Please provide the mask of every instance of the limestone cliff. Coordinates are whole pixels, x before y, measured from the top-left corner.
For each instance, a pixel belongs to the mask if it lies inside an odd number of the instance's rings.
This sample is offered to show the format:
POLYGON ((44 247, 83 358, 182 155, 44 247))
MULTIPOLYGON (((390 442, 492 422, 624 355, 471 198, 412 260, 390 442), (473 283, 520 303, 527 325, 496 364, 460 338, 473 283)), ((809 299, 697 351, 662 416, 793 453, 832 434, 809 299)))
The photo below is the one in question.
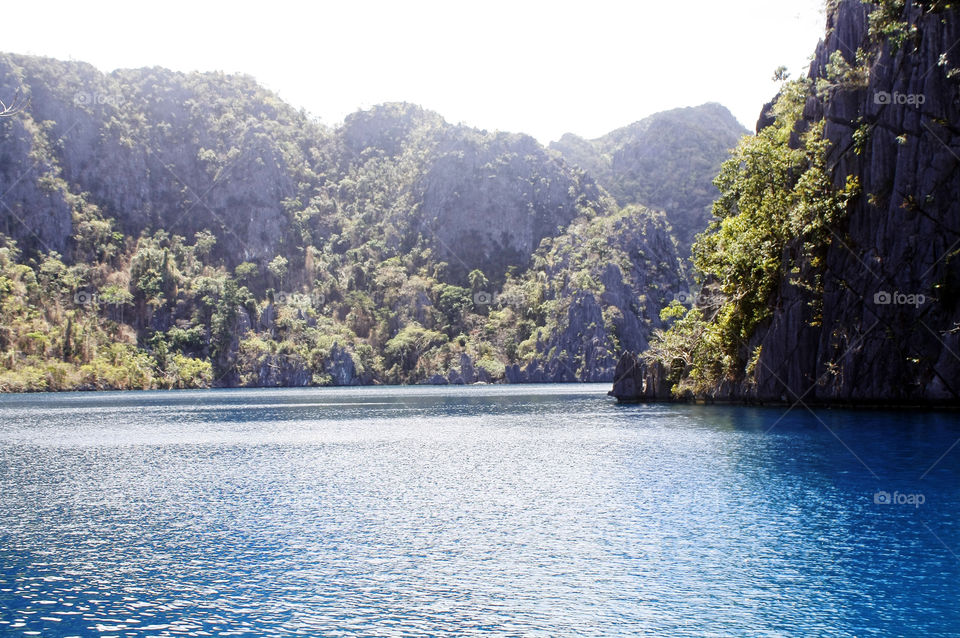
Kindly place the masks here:
MULTIPOLYGON (((852 178, 859 182, 861 195, 849 202, 840 221, 832 225, 816 262, 800 255, 800 243, 786 246, 782 279, 769 301, 770 314, 740 350, 743 361, 758 353, 754 363, 701 397, 706 399, 861 404, 930 404, 960 402, 960 158, 960 49, 960 9, 954 4, 911 1, 867 5, 858 0, 843 0, 830 4, 826 37, 819 45, 808 76, 819 91, 808 99, 797 133, 822 120, 829 145, 826 162, 836 189, 852 178), (867 65, 864 81, 838 79, 837 67, 856 68, 865 61, 867 65), (822 287, 815 291, 795 283, 811 271, 822 275, 822 287)), ((659 372, 624 358, 614 394, 624 399, 636 398, 656 386, 659 372)), ((758 127, 766 127, 772 120, 765 108, 758 127)))
POLYGON ((870 5, 848 0, 838 3, 830 15, 826 39, 819 45, 810 72, 811 79, 826 78, 831 55, 838 50, 849 63, 855 63, 856 48, 877 50, 867 86, 860 88, 837 87, 826 100, 809 100, 803 117, 808 121, 826 120, 825 135, 833 145, 829 158, 838 187, 850 174, 859 178, 864 195, 853 202, 843 223, 833 230, 835 238, 827 249, 821 323, 814 323, 808 298, 796 287, 782 285, 773 318, 752 340, 763 349, 755 379, 731 392, 766 399, 885 403, 960 402, 960 262, 957 258, 960 239, 960 110, 958 102, 960 55, 955 46, 960 39, 960 8, 939 8, 940 3, 905 2, 897 19, 909 25, 909 38, 897 49, 888 39, 878 45, 867 36, 870 5), (858 148, 858 135, 866 135, 866 141, 858 148))
POLYGON ((613 380, 618 359, 623 352, 639 352, 646 348, 653 331, 664 326, 659 316, 662 309, 686 293, 685 270, 672 240, 663 214, 638 207, 629 207, 620 214, 597 220, 590 224, 575 224, 562 236, 553 241, 552 250, 544 255, 544 276, 559 283, 550 289, 549 296, 557 308, 552 330, 544 331, 536 346, 536 355, 524 366, 514 365, 505 370, 509 382, 608 382, 613 380))

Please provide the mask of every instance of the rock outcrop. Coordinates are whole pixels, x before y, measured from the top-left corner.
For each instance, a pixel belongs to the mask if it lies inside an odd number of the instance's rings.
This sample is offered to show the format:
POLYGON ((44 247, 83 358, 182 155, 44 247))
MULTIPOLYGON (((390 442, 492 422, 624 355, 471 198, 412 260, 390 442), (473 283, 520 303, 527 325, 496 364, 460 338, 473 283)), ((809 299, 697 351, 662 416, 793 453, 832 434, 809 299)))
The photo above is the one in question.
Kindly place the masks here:
POLYGON ((627 353, 620 360, 616 368, 613 384, 613 388, 608 394, 625 403, 636 402, 670 402, 678 399, 671 394, 670 384, 666 376, 666 372, 661 364, 656 362, 649 365, 635 355, 627 353))
POLYGON ((257 85, 250 77, 215 74, 182 74, 159 69, 123 70, 104 75, 88 64, 0 54, 0 90, 6 96, 18 89, 29 97, 29 106, 21 117, 9 119, 0 130, 5 140, 0 165, 0 183, 8 209, 22 213, 2 216, 18 222, 8 233, 26 247, 69 253, 74 228, 72 215, 88 215, 91 208, 117 223, 118 230, 133 236, 150 227, 189 237, 202 230, 212 230, 219 236, 216 250, 232 263, 273 258, 290 231, 290 219, 282 202, 297 194, 296 176, 305 163, 303 147, 322 142, 322 134, 310 121, 257 85), (212 103, 230 104, 230 113, 212 103))
MULTIPOLYGON (((798 131, 814 122, 825 121, 825 138, 831 143, 827 161, 836 188, 852 177, 859 180, 863 194, 851 202, 841 221, 829 229, 831 237, 822 257, 822 293, 795 285, 785 274, 771 303, 771 317, 760 325, 742 351, 747 355, 760 349, 755 367, 702 398, 720 400, 817 403, 927 405, 960 403, 960 129, 960 50, 960 9, 956 5, 906 0, 900 14, 886 16, 888 30, 904 38, 871 36, 869 14, 878 7, 855 0, 841 0, 830 5, 826 38, 819 44, 808 77, 821 91, 808 99, 798 131), (867 83, 837 81, 828 69, 838 52, 851 67, 858 65, 858 48, 871 60, 867 83)), ((618 392, 625 398, 641 390, 637 381, 623 381, 618 392)), ((760 128, 771 123, 766 108, 759 121, 760 128)), ((801 258, 800 272, 816 267, 801 258)), ((632 360, 626 357, 622 363, 625 373, 632 360)), ((886 3, 888 12, 898 3, 886 3)))
POLYGON ((389 103, 348 117, 342 129, 335 133, 350 175, 384 170, 386 165, 395 177, 383 195, 391 200, 392 215, 410 237, 422 236, 448 265, 451 278, 464 283, 470 270, 479 269, 492 279, 500 280, 509 267, 524 269, 543 238, 554 236, 581 213, 613 210, 614 202, 598 187, 592 178, 551 154, 529 135, 491 132, 447 124, 439 115, 410 104, 389 103))
POLYGON ((423 218, 419 229, 437 239, 440 254, 448 261, 455 272, 462 271, 463 276, 473 269, 481 270, 498 280, 510 266, 526 267, 530 257, 544 238, 554 236, 586 209, 601 210, 608 208, 593 180, 551 156, 531 136, 497 134, 486 140, 455 139, 439 145, 440 155, 429 167, 419 186, 422 190, 420 213, 423 218))
POLYGON ((167 348, 211 363, 216 385, 346 385, 371 381, 456 383, 612 380, 620 352, 645 349, 663 307, 688 287, 668 221, 662 214, 634 205, 623 208, 586 170, 620 176, 607 184, 625 195, 639 188, 667 212, 686 207, 684 188, 702 210, 711 196, 700 175, 736 140, 735 121, 717 104, 666 114, 614 133, 601 146, 585 141, 582 168, 527 135, 485 131, 448 123, 437 114, 410 104, 388 103, 351 115, 336 129, 324 127, 245 76, 145 68, 102 73, 87 64, 0 53, 0 96, 21 92, 29 99, 23 112, 0 121, 0 233, 17 241, 21 262, 74 268, 58 293, 69 311, 72 287, 110 290, 115 308, 83 307, 129 326, 131 345, 148 354, 167 348), (509 310, 492 298, 511 287, 515 297, 509 310), (292 295, 310 295, 310 303, 296 310, 292 295), (670 185, 651 175, 668 166, 670 185), (488 320, 512 336, 499 339, 488 320))
MULTIPOLYGON (((925 3, 907 1, 901 19, 917 29, 897 51, 888 42, 878 49, 867 87, 856 89, 838 87, 824 100, 809 99, 804 115, 806 121, 826 120, 825 135, 832 145, 829 161, 838 187, 851 175, 859 178, 864 195, 853 203, 843 224, 833 230, 836 238, 827 249, 821 322, 814 321, 809 296, 794 286, 782 286, 772 319, 752 340, 763 348, 754 379, 734 389, 735 395, 770 400, 859 403, 958 403, 960 397, 960 261, 955 257, 960 235, 960 110, 957 99, 960 82, 960 55, 953 46, 960 38, 960 9, 954 7, 928 11, 925 3), (867 140, 858 148, 857 136, 866 132, 867 140)), ((853 0, 840 1, 829 17, 828 36, 819 46, 809 74, 814 81, 826 77, 831 54, 839 50, 849 63, 856 64, 856 46, 871 51, 868 29, 869 5, 853 0)))
MULTIPOLYGON (((591 272, 596 281, 596 288, 580 289, 572 281, 555 293, 565 304, 555 329, 537 342, 537 355, 524 366, 515 365, 507 367, 506 378, 512 383, 611 382, 614 378, 618 359, 622 352, 638 352, 645 349, 654 330, 663 327, 659 311, 686 292, 685 273, 662 213, 631 207, 621 216, 604 221, 600 228, 606 259, 588 254, 585 263, 577 258, 575 250, 558 250, 559 259, 546 267, 544 275, 549 279, 569 277, 571 271, 591 272)), ((584 227, 576 226, 554 243, 562 247, 580 245, 586 240, 584 227)))

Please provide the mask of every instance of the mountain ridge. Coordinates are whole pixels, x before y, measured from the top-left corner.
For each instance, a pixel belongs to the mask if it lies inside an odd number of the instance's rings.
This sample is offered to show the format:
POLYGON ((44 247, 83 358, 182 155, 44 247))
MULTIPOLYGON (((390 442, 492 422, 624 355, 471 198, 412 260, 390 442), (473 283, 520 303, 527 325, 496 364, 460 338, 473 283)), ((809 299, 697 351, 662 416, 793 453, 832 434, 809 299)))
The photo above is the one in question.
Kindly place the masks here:
POLYGON ((101 74, 88 64, 0 54, 0 93, 23 91, 30 102, 20 114, 0 120, 0 219, 4 257, 0 262, 0 317, 12 326, 1 339, 0 389, 35 389, 504 381, 609 381, 622 347, 641 348, 661 324, 660 310, 688 287, 666 216, 641 206, 620 207, 590 175, 524 134, 485 131, 448 123, 438 114, 409 103, 388 103, 352 114, 336 129, 320 125, 244 75, 174 73, 152 67, 101 74))
POLYGON ((699 106, 678 108, 657 113, 591 140, 568 134, 549 146, 595 177, 621 206, 635 204, 666 211, 682 254, 689 254, 695 236, 705 229, 710 219, 710 206, 719 193, 712 183, 728 153, 748 131, 726 108, 713 101, 699 106))

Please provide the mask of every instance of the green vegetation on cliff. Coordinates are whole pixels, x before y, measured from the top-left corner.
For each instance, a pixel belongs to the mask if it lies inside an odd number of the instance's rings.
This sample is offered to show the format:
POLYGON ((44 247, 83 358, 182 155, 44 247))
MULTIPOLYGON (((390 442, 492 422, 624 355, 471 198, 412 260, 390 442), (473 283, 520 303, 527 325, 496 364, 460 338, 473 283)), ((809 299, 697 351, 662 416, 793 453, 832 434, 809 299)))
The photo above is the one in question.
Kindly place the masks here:
POLYGON ((105 76, 86 64, 10 55, 0 57, 0 93, 26 92, 28 108, 0 121, 0 232, 3 244, 0 390, 25 390, 439 382, 609 380, 622 349, 643 349, 664 305, 686 287, 665 217, 638 206, 621 209, 586 173, 566 163, 530 137, 450 125, 434 113, 406 104, 387 104, 351 115, 337 130, 322 127, 243 76, 174 73, 160 69, 121 70, 105 76))
POLYGON ((694 272, 702 291, 698 305, 687 310, 677 303, 663 310, 664 319, 678 319, 667 331, 658 331, 644 358, 665 366, 675 394, 701 394, 719 386, 723 381, 736 379, 757 362, 758 352, 751 352, 747 346, 758 325, 773 314, 772 303, 781 285, 801 286, 813 291, 822 290, 822 253, 833 239, 828 229, 844 216, 848 200, 859 193, 858 181, 852 176, 841 190, 834 188, 825 164, 829 144, 823 140, 823 122, 817 123, 799 135, 798 144, 793 141, 811 86, 807 80, 786 81, 770 112, 775 121, 757 134, 743 139, 714 181, 721 193, 713 208, 714 220, 693 246, 694 272))
POLYGON ((957 174, 960 110, 960 63, 951 44, 960 38, 960 8, 954 3, 895 0, 874 3, 840 0, 828 4, 827 32, 814 57, 808 77, 787 83, 761 119, 760 132, 742 141, 715 181, 721 193, 713 208, 715 220, 694 244, 693 259, 701 292, 695 308, 667 307, 662 314, 672 327, 657 332, 640 365, 626 357, 619 373, 626 380, 617 391, 625 398, 683 396, 706 399, 871 404, 957 404, 960 393, 955 381, 960 373, 960 267, 957 223, 960 207, 957 174))

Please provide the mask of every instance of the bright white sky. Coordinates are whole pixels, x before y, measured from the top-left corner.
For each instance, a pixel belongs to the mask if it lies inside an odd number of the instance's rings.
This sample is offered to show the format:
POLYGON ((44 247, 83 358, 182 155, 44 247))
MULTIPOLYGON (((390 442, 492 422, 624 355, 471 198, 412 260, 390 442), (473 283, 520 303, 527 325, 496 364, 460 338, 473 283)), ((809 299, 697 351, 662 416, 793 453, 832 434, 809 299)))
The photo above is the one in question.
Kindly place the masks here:
POLYGON ((106 71, 122 67, 162 66, 178 70, 214 70, 249 73, 294 106, 302 107, 331 126, 339 123, 347 113, 385 101, 410 101, 439 112, 448 120, 482 128, 527 132, 546 144, 568 131, 594 138, 657 111, 715 101, 725 105, 751 130, 763 104, 776 93, 772 72, 783 63, 796 75, 804 70, 824 29, 823 0, 600 0, 560 1, 486 0, 482 2, 341 0, 337 2, 277 0, 263 2, 143 1, 28 1, 4 3, 4 35, 0 50, 87 61, 106 71))

